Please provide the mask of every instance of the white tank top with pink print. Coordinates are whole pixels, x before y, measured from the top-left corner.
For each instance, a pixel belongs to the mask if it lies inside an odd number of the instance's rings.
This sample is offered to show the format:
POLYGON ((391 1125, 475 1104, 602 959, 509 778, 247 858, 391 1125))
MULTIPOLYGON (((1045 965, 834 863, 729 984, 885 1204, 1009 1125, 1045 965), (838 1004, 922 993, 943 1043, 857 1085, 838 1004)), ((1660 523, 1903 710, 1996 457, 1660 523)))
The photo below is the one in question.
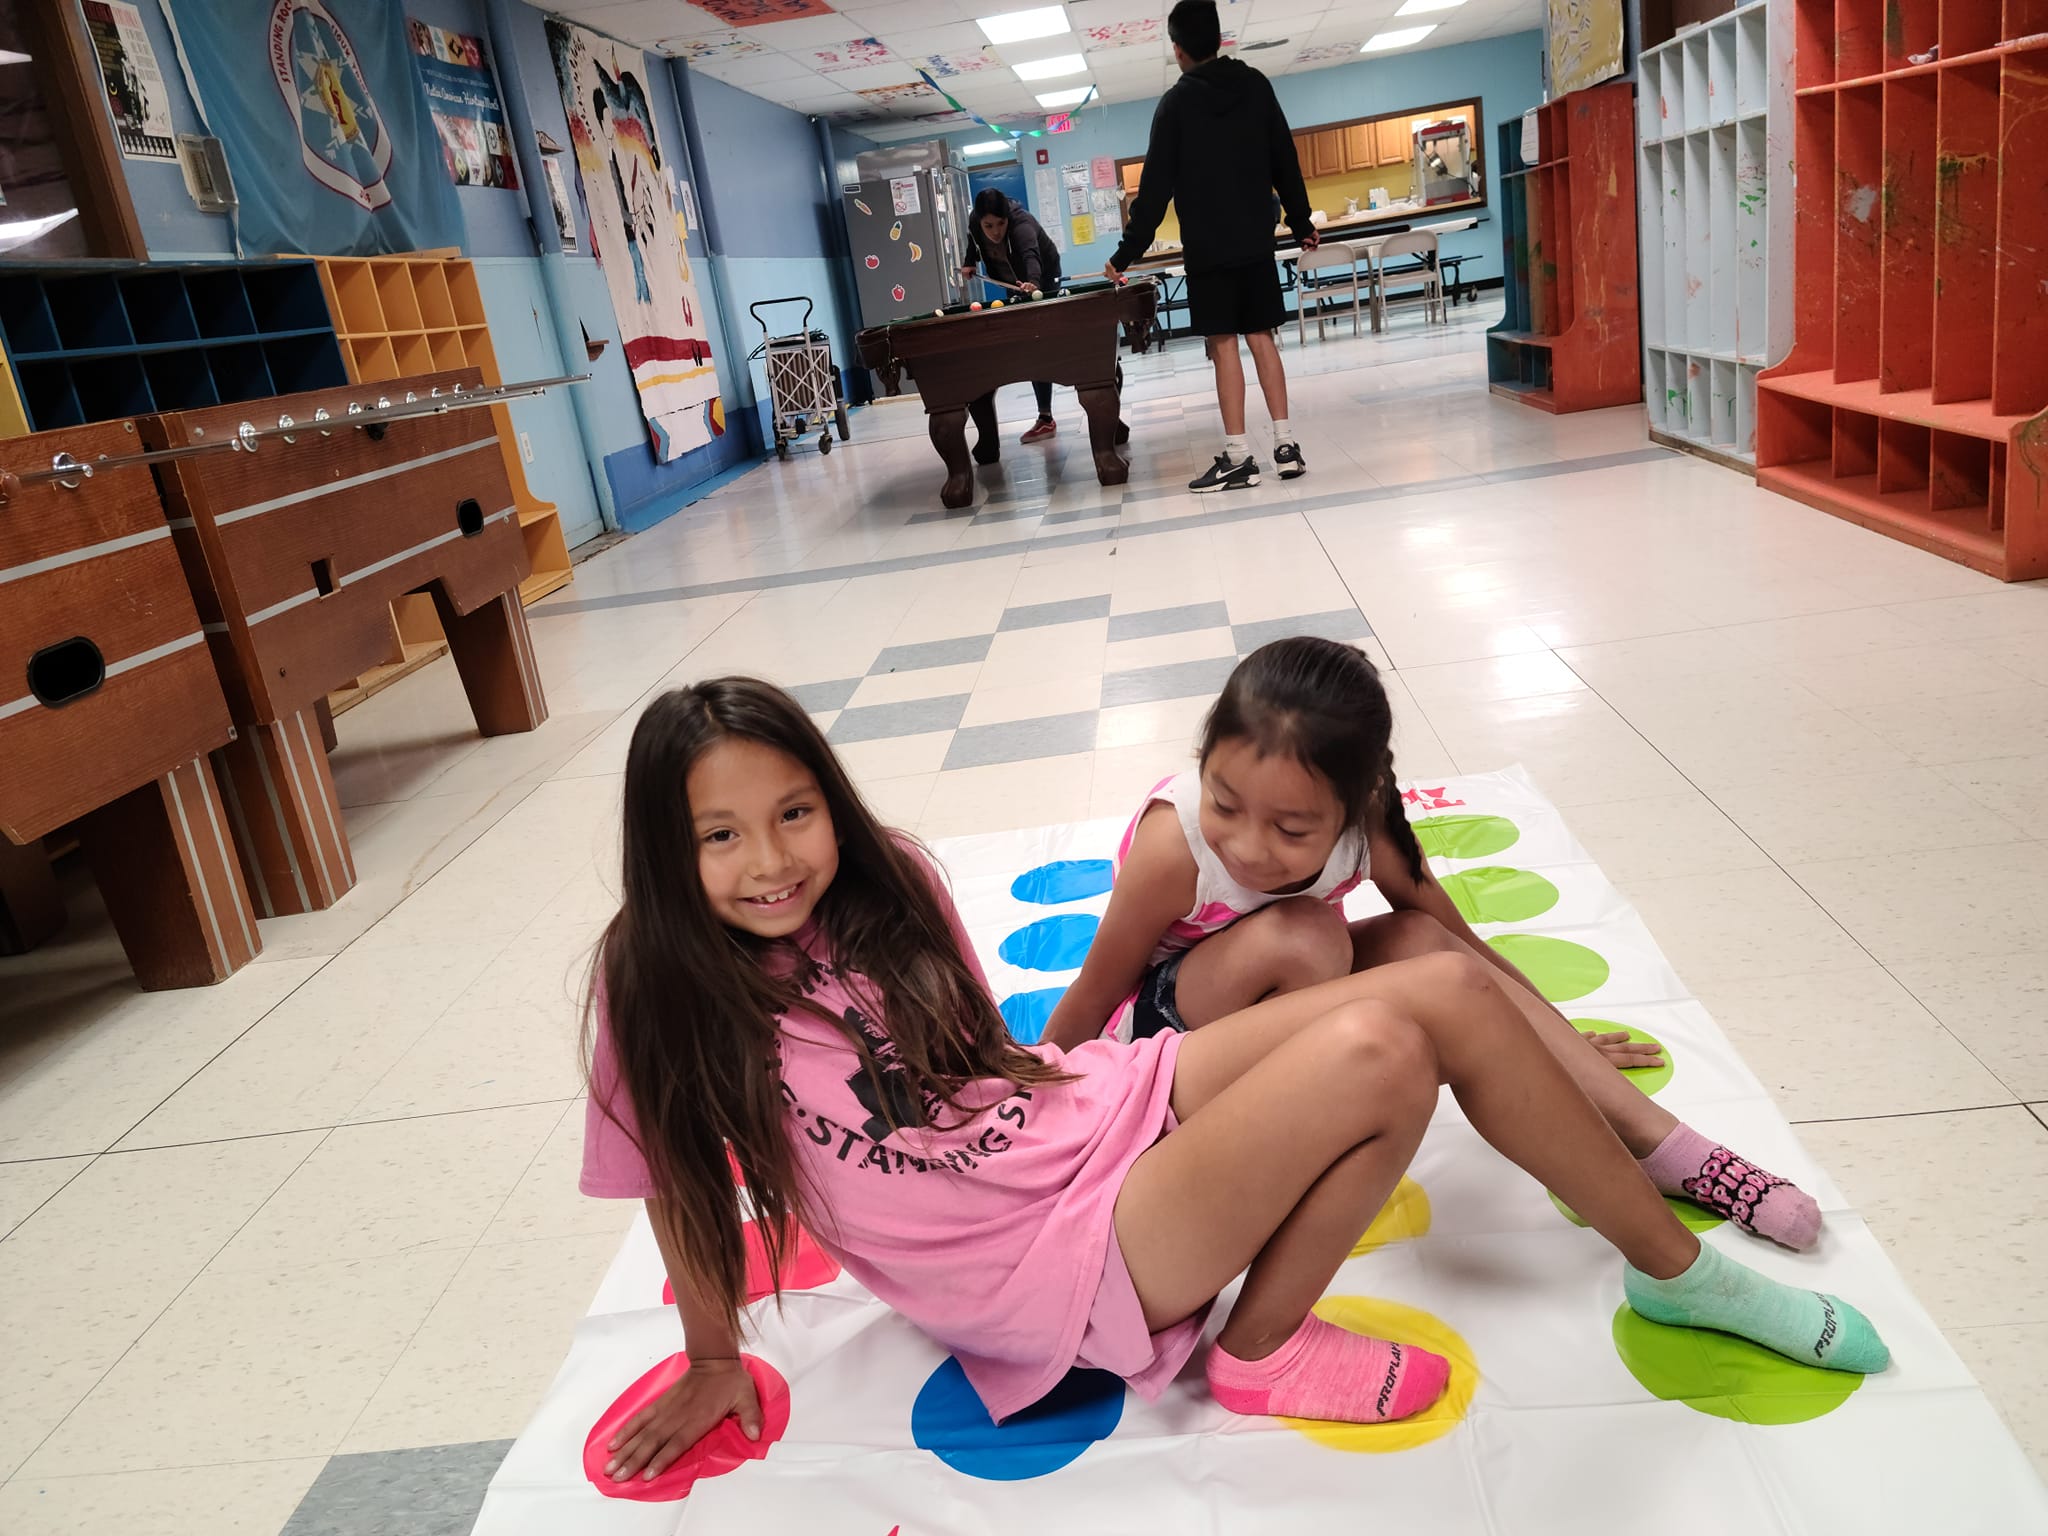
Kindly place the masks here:
POLYGON ((1250 889, 1234 881, 1202 835, 1199 819, 1201 784, 1198 770, 1189 769, 1153 787, 1120 840, 1116 862, 1119 873, 1128 855, 1140 822, 1153 803, 1164 801, 1172 804, 1198 870, 1196 892, 1191 911, 1171 924, 1148 960, 1148 969, 1194 947, 1203 939, 1267 905, 1299 896, 1320 900, 1340 909, 1344 898, 1368 876, 1370 852, 1363 838, 1353 830, 1344 831, 1315 882, 1298 892, 1275 894, 1250 889))

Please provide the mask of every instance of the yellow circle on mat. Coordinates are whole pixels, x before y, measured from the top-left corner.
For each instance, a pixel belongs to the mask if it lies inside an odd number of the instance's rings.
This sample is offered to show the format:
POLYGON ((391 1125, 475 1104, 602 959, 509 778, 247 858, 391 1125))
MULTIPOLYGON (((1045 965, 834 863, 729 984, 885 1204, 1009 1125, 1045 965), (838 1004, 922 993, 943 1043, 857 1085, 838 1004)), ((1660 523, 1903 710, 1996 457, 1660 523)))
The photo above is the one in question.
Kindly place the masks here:
POLYGON ((1423 1188, 1409 1177, 1403 1176, 1385 1205, 1353 1247, 1352 1257, 1360 1257, 1390 1243, 1421 1237, 1429 1231, 1431 1222, 1431 1205, 1423 1188))
POLYGON ((1326 1296, 1312 1309, 1319 1318, 1349 1330, 1420 1347, 1442 1355, 1452 1363, 1446 1391, 1434 1406, 1408 1419, 1390 1423, 1364 1425, 1285 1417, 1281 1421, 1321 1445, 1348 1452, 1383 1454, 1415 1449, 1449 1434, 1466 1416, 1480 1379, 1475 1357, 1464 1339, 1434 1315, 1387 1300, 1355 1296, 1326 1296))

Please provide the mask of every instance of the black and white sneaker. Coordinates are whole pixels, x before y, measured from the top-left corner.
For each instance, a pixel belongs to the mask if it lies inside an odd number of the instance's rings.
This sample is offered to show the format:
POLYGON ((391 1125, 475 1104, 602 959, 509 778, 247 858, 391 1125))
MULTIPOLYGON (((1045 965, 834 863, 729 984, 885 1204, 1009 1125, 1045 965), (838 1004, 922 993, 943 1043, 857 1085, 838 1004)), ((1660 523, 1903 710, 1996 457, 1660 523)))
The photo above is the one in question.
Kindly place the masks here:
POLYGON ((1276 445, 1273 459, 1278 467, 1280 478, 1286 480, 1300 477, 1306 470, 1306 464, 1298 444, 1289 442, 1276 445))
POLYGON ((1255 459, 1249 457, 1233 464, 1226 454, 1218 454, 1210 468, 1189 484, 1189 490, 1197 494, 1254 487, 1259 484, 1259 469, 1255 459))

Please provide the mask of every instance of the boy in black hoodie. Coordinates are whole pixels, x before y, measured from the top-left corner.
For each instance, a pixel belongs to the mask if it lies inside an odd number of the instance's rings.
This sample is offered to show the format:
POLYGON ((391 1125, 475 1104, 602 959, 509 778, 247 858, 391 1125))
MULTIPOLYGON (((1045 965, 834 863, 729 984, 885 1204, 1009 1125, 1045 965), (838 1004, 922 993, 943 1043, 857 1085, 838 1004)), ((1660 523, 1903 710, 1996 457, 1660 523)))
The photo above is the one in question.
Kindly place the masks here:
POLYGON ((1274 333, 1286 320, 1272 239, 1271 203, 1276 192, 1290 228, 1308 251, 1318 244, 1293 138, 1267 77, 1234 58, 1218 58, 1220 25, 1213 0, 1180 0, 1168 17, 1168 32, 1183 76, 1161 99, 1155 114, 1139 189, 1106 275, 1115 280, 1150 245, 1169 199, 1177 208, 1184 250, 1191 324, 1207 339, 1225 431, 1225 449, 1189 488, 1197 493, 1256 486, 1260 476, 1245 433, 1245 377, 1236 337, 1246 337, 1274 426, 1274 459, 1284 480, 1302 475, 1306 465, 1290 430, 1285 375, 1274 333))

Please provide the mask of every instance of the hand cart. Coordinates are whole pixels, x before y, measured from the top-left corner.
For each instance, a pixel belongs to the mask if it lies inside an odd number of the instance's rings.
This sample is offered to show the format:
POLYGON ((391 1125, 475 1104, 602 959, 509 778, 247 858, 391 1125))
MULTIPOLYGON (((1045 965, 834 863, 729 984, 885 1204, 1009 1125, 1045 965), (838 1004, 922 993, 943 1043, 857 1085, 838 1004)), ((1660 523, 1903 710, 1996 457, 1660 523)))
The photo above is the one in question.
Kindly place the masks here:
POLYGON ((814 302, 805 295, 754 302, 748 308, 765 335, 748 359, 764 358, 770 399, 773 446, 779 459, 788 459, 790 443, 799 440, 815 422, 820 434, 818 444, 821 453, 830 454, 833 428, 842 442, 849 437, 848 418, 838 371, 833 363, 829 338, 821 331, 810 328, 814 302), (773 336, 760 312, 764 307, 797 303, 805 305, 802 329, 792 334, 773 336))

